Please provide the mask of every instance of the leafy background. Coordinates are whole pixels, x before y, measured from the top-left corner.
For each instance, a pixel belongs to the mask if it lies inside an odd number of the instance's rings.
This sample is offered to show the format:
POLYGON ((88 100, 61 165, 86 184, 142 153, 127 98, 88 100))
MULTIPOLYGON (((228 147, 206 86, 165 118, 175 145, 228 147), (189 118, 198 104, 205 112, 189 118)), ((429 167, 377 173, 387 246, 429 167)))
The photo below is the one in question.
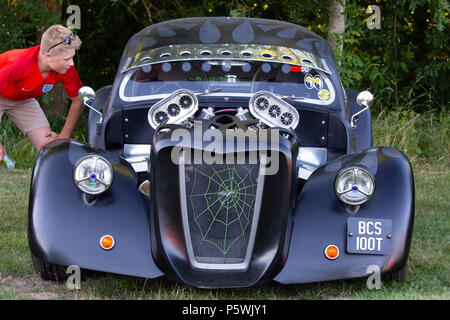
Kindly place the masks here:
MULTIPOLYGON (((374 121, 375 143, 394 146, 406 153, 411 160, 448 161, 449 139, 449 34, 448 0, 345 0, 345 31, 342 35, 343 51, 335 53, 343 85, 358 90, 369 90, 374 93, 375 101, 371 110, 374 121), (381 10, 381 29, 369 29, 365 23, 371 14, 366 12, 368 5, 378 5, 381 10)), ((81 29, 77 31, 83 42, 82 48, 77 53, 75 63, 83 83, 96 89, 112 83, 125 44, 132 35, 148 25, 175 18, 199 16, 238 16, 257 17, 287 21, 302 25, 327 39, 331 6, 329 0, 313 1, 285 0, 279 1, 257 0, 143 0, 79 0, 75 1, 59 0, 0 0, 0 52, 15 48, 29 47, 37 44, 43 31, 50 25, 56 23, 65 24, 70 14, 66 12, 68 5, 78 5, 81 9, 81 29)), ((0 129, 0 139, 9 153, 18 158, 18 167, 31 167, 34 160, 32 147, 9 120, 3 118, 0 129)), ((50 94, 39 99, 55 132, 63 126, 65 112, 54 115, 55 105, 50 94)), ((86 112, 73 137, 85 141, 86 112)))

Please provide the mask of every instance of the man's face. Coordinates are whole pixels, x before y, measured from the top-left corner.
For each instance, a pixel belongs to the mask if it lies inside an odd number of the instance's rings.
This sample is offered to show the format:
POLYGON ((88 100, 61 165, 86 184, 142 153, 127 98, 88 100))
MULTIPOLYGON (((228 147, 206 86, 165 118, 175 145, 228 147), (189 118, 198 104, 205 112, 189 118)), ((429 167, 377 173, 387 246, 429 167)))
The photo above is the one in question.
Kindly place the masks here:
POLYGON ((47 58, 47 61, 49 66, 52 70, 61 74, 65 74, 69 68, 70 68, 74 65, 73 58, 75 54, 75 49, 68 49, 56 55, 49 53, 46 54, 47 58))

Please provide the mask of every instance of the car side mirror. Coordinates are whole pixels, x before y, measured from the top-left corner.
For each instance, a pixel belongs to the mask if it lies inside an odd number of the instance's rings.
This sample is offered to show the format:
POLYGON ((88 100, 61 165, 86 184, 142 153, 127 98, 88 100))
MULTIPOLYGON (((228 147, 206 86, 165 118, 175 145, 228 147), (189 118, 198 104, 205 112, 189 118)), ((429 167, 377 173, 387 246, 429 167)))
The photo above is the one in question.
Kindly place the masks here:
POLYGON ((355 128, 357 128, 355 124, 358 119, 359 114, 363 113, 364 112, 369 109, 369 108, 373 103, 373 94, 368 91, 363 91, 358 94, 357 99, 356 99, 359 106, 363 109, 356 113, 351 117, 351 120, 350 127, 355 128))
POLYGON ((80 102, 81 102, 91 110, 99 114, 100 116, 100 121, 98 122, 102 122, 103 118, 101 112, 92 107, 92 102, 94 101, 95 97, 95 91, 91 88, 87 86, 83 86, 85 87, 80 88, 78 92, 78 98, 80 102))
POLYGON ((95 91, 91 88, 87 86, 83 86, 85 87, 80 88, 78 92, 78 98, 82 103, 86 105, 87 103, 90 104, 95 97, 95 91))

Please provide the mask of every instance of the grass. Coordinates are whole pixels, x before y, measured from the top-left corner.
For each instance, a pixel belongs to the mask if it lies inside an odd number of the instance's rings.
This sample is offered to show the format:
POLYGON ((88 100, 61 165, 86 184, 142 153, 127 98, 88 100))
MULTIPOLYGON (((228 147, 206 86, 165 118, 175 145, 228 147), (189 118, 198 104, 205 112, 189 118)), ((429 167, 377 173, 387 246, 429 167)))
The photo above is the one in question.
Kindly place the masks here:
MULTIPOLYGON (((0 141, 4 146, 8 155, 16 161, 16 168, 22 169, 33 168, 34 160, 36 156, 36 152, 32 144, 5 114, 1 119, 0 128, 0 141)), ((83 141, 87 141, 87 132, 88 112, 84 112, 77 127, 72 134, 72 138, 78 140, 83 141)), ((51 114, 47 114, 47 117, 53 131, 57 133, 61 132, 66 119, 65 117, 57 117, 51 114)))
POLYGON ((427 112, 423 114, 419 114, 409 110, 403 109, 393 111, 383 111, 376 115, 372 115, 373 123, 373 127, 374 145, 391 146, 396 148, 404 152, 412 163, 435 163, 448 162, 450 159, 450 130, 450 115, 444 108, 439 112, 427 112))
POLYGON ((449 299, 449 262, 450 248, 448 239, 450 223, 449 208, 450 196, 447 184, 450 178, 450 171, 447 166, 441 165, 415 167, 416 185, 416 212, 413 238, 408 265, 408 272, 405 281, 401 283, 383 281, 381 290, 367 290, 365 279, 359 279, 311 284, 281 285, 276 283, 245 289, 205 290, 193 288, 172 282, 164 277, 152 280, 108 274, 91 276, 82 282, 82 289, 78 291, 67 289, 65 285, 45 282, 37 278, 33 269, 27 239, 27 200, 31 170, 20 170, 8 171, 4 168, 0 169, 0 201, 2 208, 0 212, 0 299, 7 299, 173 299, 177 300, 192 299, 210 300, 215 299, 239 300, 250 299, 390 299, 449 299))
MULTIPOLYGON (((312 284, 284 285, 275 283, 246 289, 202 290, 171 282, 165 277, 152 280, 110 274, 91 277, 82 282, 82 290, 68 290, 65 285, 41 281, 35 274, 32 264, 27 239, 27 213, 29 186, 31 175, 31 168, 35 154, 25 137, 21 137, 12 124, 3 119, 0 137, 10 155, 17 160, 17 170, 7 171, 4 166, 0 167, 0 299, 173 299, 177 300, 192 299, 210 300, 215 299, 239 300, 258 299, 449 299, 450 216, 449 211, 450 197, 448 183, 450 179, 449 138, 449 114, 444 112, 419 115, 409 111, 383 112, 373 117, 374 145, 393 146, 404 152, 411 161, 415 175, 416 195, 415 223, 406 279, 403 283, 383 282, 381 290, 368 290, 365 279, 347 280, 312 284)), ((84 131, 79 128, 75 135, 81 140, 86 136, 84 131)))

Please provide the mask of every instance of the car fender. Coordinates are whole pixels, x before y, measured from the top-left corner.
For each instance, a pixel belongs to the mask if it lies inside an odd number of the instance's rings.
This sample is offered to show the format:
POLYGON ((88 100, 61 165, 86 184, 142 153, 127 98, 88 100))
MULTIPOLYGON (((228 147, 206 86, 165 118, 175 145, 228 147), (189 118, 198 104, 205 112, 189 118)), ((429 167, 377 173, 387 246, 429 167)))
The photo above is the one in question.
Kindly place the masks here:
POLYGON ((151 278, 163 275, 154 262, 151 253, 150 219, 151 201, 138 191, 136 175, 129 163, 118 156, 77 141, 57 140, 42 150, 37 157, 33 171, 30 191, 28 237, 30 248, 33 254, 44 261, 64 266, 76 265, 81 268, 151 278), (98 154, 109 160, 114 170, 114 179, 111 187, 90 204, 83 193, 78 189, 73 180, 73 171, 76 161, 86 154, 98 154), (104 235, 112 235, 115 239, 115 246, 109 250, 101 249, 100 238, 104 235))
POLYGON ((401 152, 392 148, 379 147, 366 149, 361 152, 340 157, 328 163, 316 170, 305 184, 296 204, 293 220, 293 228, 288 255, 285 266, 274 280, 283 283, 303 283, 363 277, 373 272, 369 267, 374 265, 380 268, 381 273, 389 273, 398 271, 405 266, 409 251, 412 233, 414 216, 414 177, 409 161, 401 152), (384 219, 392 219, 391 253, 386 255, 351 254, 347 252, 347 221, 349 217, 384 219), (374 175, 376 184, 375 191, 371 199, 356 210, 352 210, 337 198, 334 188, 335 179, 341 170, 353 166, 359 166, 367 169, 374 175), (332 244, 338 246, 340 254, 336 260, 329 260, 324 253, 326 247, 332 244))

